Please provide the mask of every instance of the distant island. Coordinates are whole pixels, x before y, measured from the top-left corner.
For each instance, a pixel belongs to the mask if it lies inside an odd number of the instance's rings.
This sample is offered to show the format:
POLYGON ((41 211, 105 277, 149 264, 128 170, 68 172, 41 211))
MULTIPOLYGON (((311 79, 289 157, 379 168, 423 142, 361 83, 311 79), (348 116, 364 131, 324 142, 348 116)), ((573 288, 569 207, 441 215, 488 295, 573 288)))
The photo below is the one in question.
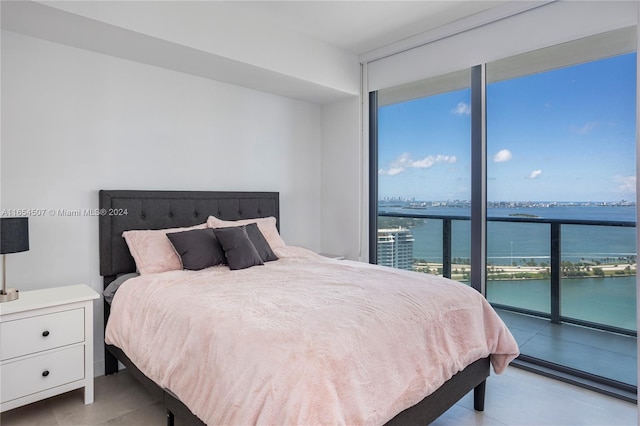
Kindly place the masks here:
MULTIPOLYGON (((563 261, 561 267, 561 279, 589 278, 609 278, 631 276, 637 275, 637 258, 634 254, 624 257, 577 262, 563 261)), ((537 263, 532 259, 522 264, 514 262, 510 265, 496 265, 489 262, 486 269, 487 280, 549 280, 551 275, 550 263, 546 262, 537 263)), ((452 278, 459 281, 470 281, 470 258, 453 258, 452 263, 452 278)), ((428 261, 424 259, 414 259, 413 271, 437 275, 442 275, 443 267, 442 263, 428 261)))
POLYGON ((539 216, 533 214, 519 213, 512 213, 507 216, 515 217, 519 217, 534 218, 539 218, 539 216))
MULTIPOLYGON (((487 201, 487 208, 543 208, 566 207, 632 207, 637 204, 633 201, 623 200, 616 201, 487 201)), ((471 204, 469 200, 424 201, 419 201, 414 198, 409 199, 400 197, 386 197, 377 201, 380 205, 386 207, 393 207, 409 209, 423 209, 435 207, 443 207, 470 208, 471 204)))

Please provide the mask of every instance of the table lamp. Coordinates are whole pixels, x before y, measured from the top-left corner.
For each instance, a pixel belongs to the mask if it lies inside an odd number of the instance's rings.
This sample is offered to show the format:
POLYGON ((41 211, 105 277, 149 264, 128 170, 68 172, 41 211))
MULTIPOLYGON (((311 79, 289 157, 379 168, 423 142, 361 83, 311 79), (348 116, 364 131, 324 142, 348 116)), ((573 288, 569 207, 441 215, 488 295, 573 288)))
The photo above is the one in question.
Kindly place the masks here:
POLYGON ((0 293, 0 302, 6 302, 18 299, 20 293, 14 288, 6 289, 6 254, 21 252, 29 250, 28 217, 18 217, 16 218, 0 218, 0 253, 2 256, 2 267, 3 271, 2 284, 2 289, 0 293))

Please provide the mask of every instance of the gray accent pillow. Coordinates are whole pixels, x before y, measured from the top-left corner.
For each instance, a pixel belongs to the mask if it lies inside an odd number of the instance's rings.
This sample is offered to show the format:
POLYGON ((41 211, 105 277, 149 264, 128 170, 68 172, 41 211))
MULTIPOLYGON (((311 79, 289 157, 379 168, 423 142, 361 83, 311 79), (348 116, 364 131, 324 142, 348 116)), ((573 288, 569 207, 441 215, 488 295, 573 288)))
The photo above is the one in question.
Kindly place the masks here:
POLYGON ((224 251, 215 234, 211 228, 206 228, 166 234, 174 248, 176 252, 181 258, 183 269, 188 270, 199 270, 226 263, 226 259, 224 251))
POLYGON ((261 258, 263 262, 274 261, 279 259, 272 250, 269 244, 256 223, 249 224, 245 225, 248 236, 251 241, 256 249, 261 258))
POLYGON ((103 294, 104 298, 110 305, 112 301, 115 294, 118 289, 126 280, 140 276, 140 273, 128 273, 126 274, 122 274, 117 276, 117 278, 113 281, 104 289, 103 294))
POLYGON ((249 237, 245 225, 240 227, 218 228, 213 229, 218 240, 221 244, 224 250, 229 267, 233 270, 243 269, 258 265, 263 265, 263 262, 258 252, 249 237))

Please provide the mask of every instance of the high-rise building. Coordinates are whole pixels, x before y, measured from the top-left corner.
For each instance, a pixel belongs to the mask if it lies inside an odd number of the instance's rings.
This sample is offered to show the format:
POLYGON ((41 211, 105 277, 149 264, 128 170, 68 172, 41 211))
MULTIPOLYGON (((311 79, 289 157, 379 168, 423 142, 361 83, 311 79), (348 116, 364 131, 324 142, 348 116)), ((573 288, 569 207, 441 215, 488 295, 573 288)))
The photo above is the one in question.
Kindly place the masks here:
POLYGON ((399 269, 409 270, 413 270, 413 244, 415 240, 409 230, 401 227, 390 229, 378 229, 377 252, 377 264, 392 267, 399 269))

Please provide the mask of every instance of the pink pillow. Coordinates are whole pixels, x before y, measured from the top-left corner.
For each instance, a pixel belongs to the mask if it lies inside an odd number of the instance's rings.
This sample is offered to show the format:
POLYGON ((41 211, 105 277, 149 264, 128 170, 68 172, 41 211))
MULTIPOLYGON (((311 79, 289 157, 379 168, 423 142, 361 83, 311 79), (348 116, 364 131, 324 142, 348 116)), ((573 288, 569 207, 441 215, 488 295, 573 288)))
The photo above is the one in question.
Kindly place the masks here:
POLYGON ((135 261, 139 274, 145 274, 169 271, 182 269, 181 259, 176 252, 166 234, 170 232, 178 232, 196 229, 203 229, 207 227, 206 223, 191 227, 154 230, 133 230, 124 232, 123 236, 135 261))
POLYGON ((286 244, 279 234, 276 225, 276 218, 271 216, 271 217, 229 221, 221 220, 214 216, 209 216, 207 222, 207 226, 211 228, 222 228, 246 225, 252 223, 256 223, 259 229, 267 241, 271 249, 285 247, 286 244))

